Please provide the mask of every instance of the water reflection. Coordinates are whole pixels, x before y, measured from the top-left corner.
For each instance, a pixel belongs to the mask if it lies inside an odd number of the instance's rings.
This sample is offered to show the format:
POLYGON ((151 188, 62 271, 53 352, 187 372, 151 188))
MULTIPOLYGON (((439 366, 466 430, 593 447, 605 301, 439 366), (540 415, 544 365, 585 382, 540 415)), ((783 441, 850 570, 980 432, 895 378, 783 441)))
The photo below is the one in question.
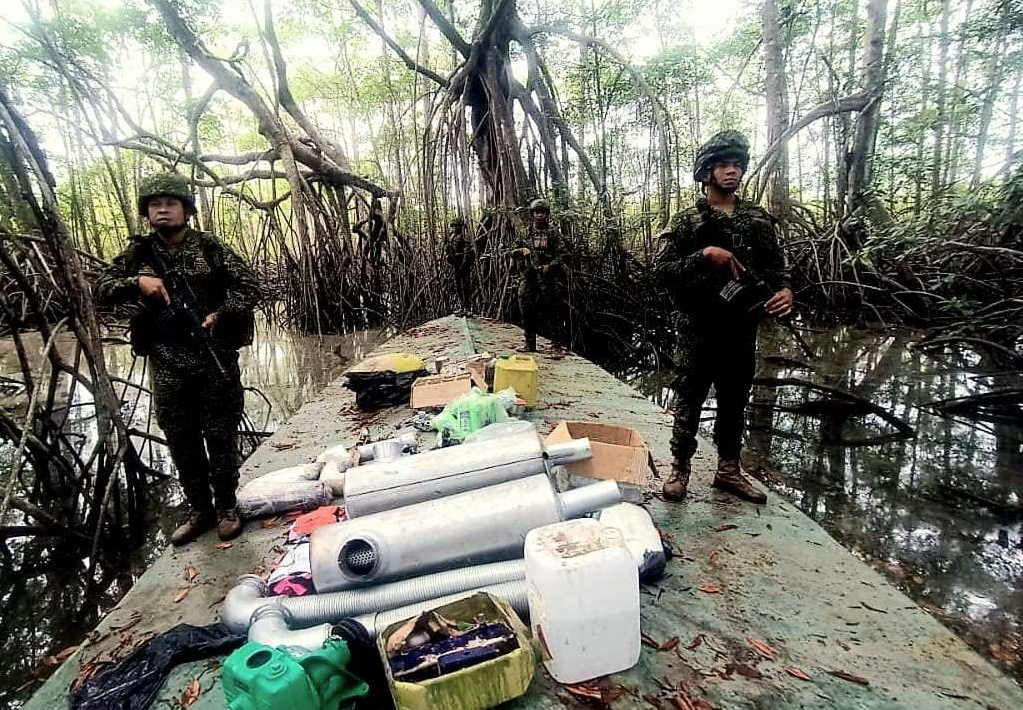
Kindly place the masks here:
MULTIPOLYGON (((0 710, 19 708, 36 687, 56 667, 61 650, 79 644, 107 610, 118 601, 166 546, 173 518, 160 513, 182 501, 177 485, 152 485, 144 544, 114 569, 98 570, 98 598, 85 599, 86 564, 53 538, 20 537, 10 529, 0 553, 0 710)), ((353 362, 358 361, 383 338, 376 330, 318 338, 285 332, 260 320, 253 345, 243 351, 241 362, 243 383, 263 393, 246 392, 246 410, 253 429, 272 432, 353 362)), ((109 372, 125 381, 118 386, 126 395, 125 414, 134 411, 131 427, 160 436, 149 410, 148 396, 136 387, 147 382, 143 360, 134 359, 127 344, 107 346, 109 372)), ((69 405, 56 417, 68 416, 69 424, 84 443, 95 435, 90 424, 91 404, 80 388, 64 399, 69 405)), ((172 474, 170 460, 164 448, 151 442, 142 449, 143 460, 161 473, 172 474)), ((21 376, 10 341, 0 344, 0 376, 21 376)), ((12 447, 0 448, 0 465, 8 466, 12 447)), ((25 524, 15 512, 3 522, 10 527, 25 524)), ((41 348, 29 340, 29 355, 38 359, 41 348)), ((135 441, 147 441, 140 432, 135 441)))
MULTIPOLYGON (((750 413, 746 465, 763 465, 771 487, 789 498, 853 552, 876 567, 980 651, 1023 680, 1021 621, 1023 602, 1023 426, 1004 422, 985 423, 943 416, 923 406, 930 402, 989 391, 994 381, 976 359, 955 358, 953 353, 928 355, 911 346, 916 334, 840 329, 809 338, 821 359, 808 363, 783 332, 766 332, 760 353, 775 356, 759 361, 758 378, 799 378, 852 392, 902 420, 916 431, 916 438, 868 445, 842 443, 876 440, 893 434, 892 425, 876 415, 842 403, 828 402, 821 392, 794 385, 755 387, 750 413)), ((670 372, 661 371, 636 382, 654 400, 671 407, 670 372)))

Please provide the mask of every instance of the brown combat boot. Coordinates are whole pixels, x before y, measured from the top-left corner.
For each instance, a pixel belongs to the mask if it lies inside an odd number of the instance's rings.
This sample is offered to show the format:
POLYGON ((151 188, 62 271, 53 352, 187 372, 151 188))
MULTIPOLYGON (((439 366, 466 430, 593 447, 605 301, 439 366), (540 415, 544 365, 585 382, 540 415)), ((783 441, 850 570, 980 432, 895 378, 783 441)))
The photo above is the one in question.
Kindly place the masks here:
POLYGON ((537 352, 536 335, 534 334, 526 334, 524 340, 524 345, 521 347, 516 349, 517 352, 529 353, 533 353, 537 352))
POLYGON ((217 512, 217 529, 219 538, 223 541, 228 541, 238 537, 243 528, 243 523, 236 507, 225 510, 221 510, 217 512))
POLYGON ((178 546, 189 543, 214 526, 216 519, 211 511, 201 511, 192 509, 187 515, 183 523, 176 528, 171 535, 170 540, 173 545, 178 546))
POLYGON ((684 500, 687 494, 688 486, 691 473, 691 467, 689 462, 682 463, 677 461, 672 463, 671 475, 667 481, 662 485, 662 494, 666 500, 674 502, 680 502, 684 500))
POLYGON ((766 503, 767 498, 765 494, 755 487, 741 472, 739 461, 735 459, 719 459, 716 473, 712 486, 717 489, 731 493, 744 500, 758 505, 766 503))

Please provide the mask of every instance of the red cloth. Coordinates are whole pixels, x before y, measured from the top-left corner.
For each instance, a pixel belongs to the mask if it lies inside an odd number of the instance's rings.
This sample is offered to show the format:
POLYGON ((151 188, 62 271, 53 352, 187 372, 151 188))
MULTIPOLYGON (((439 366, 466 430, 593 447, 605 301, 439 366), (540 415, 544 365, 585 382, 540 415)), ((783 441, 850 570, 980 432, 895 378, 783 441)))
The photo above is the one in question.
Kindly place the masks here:
POLYGON ((309 535, 316 529, 321 526, 335 523, 345 518, 345 512, 343 507, 335 505, 323 506, 302 515, 296 519, 292 527, 292 533, 299 535, 309 535))

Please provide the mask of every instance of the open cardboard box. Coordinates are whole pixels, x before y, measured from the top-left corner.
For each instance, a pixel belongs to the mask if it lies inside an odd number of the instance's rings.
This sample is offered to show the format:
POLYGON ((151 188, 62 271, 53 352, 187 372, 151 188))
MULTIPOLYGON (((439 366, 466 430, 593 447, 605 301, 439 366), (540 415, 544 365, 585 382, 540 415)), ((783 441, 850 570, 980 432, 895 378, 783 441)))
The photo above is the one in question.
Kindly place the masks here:
POLYGON ((489 387, 486 382, 485 375, 486 361, 481 359, 479 360, 470 360, 466 365, 467 370, 471 378, 473 386, 474 386, 485 392, 489 391, 489 387))
MULTIPOLYGON (((596 422, 560 421, 544 440, 548 443, 562 442, 575 438, 589 437, 592 453, 591 458, 570 463, 565 466, 568 474, 591 479, 616 480, 622 485, 627 501, 637 497, 628 493, 641 494, 647 484, 650 473, 649 463, 650 455, 644 439, 637 430, 627 427, 596 422)), ((570 481, 567 487, 576 487, 586 481, 570 481)), ((558 480, 559 488, 565 489, 565 482, 558 480)))
POLYGON ((417 409, 439 407, 443 407, 461 395, 470 392, 472 387, 472 380, 469 373, 459 373, 457 374, 444 374, 421 377, 415 380, 412 385, 410 403, 410 408, 417 409))

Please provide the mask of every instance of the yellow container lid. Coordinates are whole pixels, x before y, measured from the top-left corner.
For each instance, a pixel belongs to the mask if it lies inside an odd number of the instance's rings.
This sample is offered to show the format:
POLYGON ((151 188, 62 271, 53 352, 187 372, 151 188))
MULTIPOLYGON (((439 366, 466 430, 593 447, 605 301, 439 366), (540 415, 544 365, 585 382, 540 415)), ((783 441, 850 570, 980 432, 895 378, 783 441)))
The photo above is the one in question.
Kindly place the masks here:
POLYGON ((527 355, 515 354, 511 355, 502 356, 497 360, 496 368, 505 370, 526 371, 535 371, 539 368, 534 357, 527 355))

